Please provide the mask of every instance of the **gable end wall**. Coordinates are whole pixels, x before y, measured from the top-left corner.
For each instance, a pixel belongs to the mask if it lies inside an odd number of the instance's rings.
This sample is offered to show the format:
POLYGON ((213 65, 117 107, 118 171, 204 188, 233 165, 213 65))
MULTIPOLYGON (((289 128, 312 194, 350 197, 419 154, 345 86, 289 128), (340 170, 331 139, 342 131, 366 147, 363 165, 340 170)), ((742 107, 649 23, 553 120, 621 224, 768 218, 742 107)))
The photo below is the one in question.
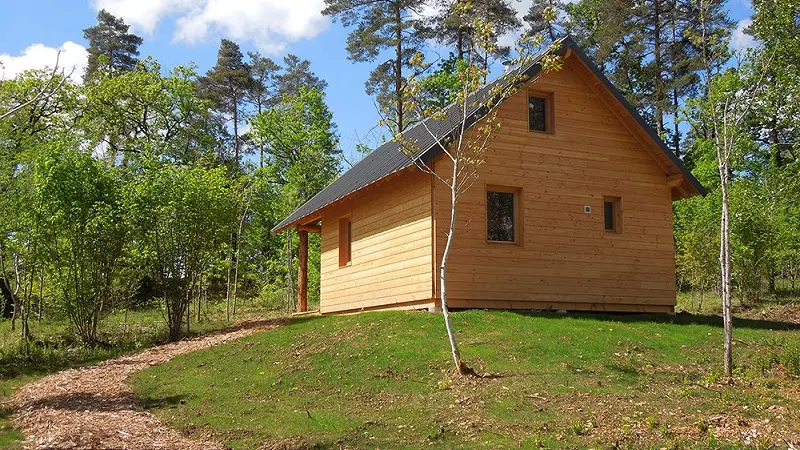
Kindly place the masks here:
MULTIPOLYGON (((671 188, 666 186, 666 175, 642 144, 576 72, 574 56, 566 60, 563 70, 545 75, 529 89, 553 93, 555 108, 555 135, 528 132, 526 90, 502 103, 498 112, 502 125, 487 154, 475 185, 459 201, 458 230, 448 267, 448 294, 451 307, 633 311, 672 311, 676 300, 671 188), (518 245, 486 243, 486 185, 498 185, 522 189, 522 242, 518 245), (615 234, 604 231, 603 196, 623 197, 623 233, 615 234), (584 214, 584 206, 592 206, 592 214, 584 214)), ((435 221, 438 225, 437 235, 442 236, 449 218, 448 189, 437 180, 435 187, 435 221)), ((437 172, 444 176, 453 168, 445 157, 437 161, 437 172)), ((441 260, 446 239, 436 241, 437 261, 441 260)))

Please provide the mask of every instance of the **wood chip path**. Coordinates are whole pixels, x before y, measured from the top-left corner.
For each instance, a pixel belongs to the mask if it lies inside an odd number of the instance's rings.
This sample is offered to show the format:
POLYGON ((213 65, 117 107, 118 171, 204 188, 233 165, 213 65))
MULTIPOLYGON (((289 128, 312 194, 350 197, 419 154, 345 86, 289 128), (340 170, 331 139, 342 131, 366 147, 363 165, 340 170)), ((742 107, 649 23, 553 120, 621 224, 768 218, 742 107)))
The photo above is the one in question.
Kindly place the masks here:
POLYGON ((220 443, 193 440, 166 426, 139 405, 126 381, 132 374, 151 366, 165 363, 176 356, 228 342, 285 323, 284 318, 244 322, 231 329, 153 348, 138 354, 108 360, 93 366, 59 372, 20 388, 10 401, 15 409, 15 423, 26 435, 25 448, 50 449, 224 449, 220 443))

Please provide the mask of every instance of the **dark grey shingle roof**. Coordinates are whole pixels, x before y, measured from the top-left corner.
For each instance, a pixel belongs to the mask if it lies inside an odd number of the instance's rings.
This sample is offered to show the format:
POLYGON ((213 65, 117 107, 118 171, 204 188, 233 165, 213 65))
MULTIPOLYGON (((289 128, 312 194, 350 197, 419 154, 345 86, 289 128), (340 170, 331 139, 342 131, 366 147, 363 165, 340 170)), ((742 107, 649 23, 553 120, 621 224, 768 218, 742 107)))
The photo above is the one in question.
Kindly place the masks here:
MULTIPOLYGON (((391 140, 380 146, 283 220, 270 231, 275 233, 314 213, 344 197, 386 177, 414 165, 413 158, 403 152, 398 142, 391 140)), ((463 115, 456 104, 452 104, 445 109, 445 118, 441 120, 426 119, 424 123, 418 123, 405 130, 402 135, 405 140, 414 142, 423 154, 421 158, 425 161, 430 161, 440 153, 441 149, 438 144, 460 126, 463 115)), ((600 70, 575 43, 569 36, 561 40, 560 55, 569 49, 573 50, 592 70, 603 82, 657 143, 703 196, 706 192, 702 185, 698 182, 625 98, 610 82, 600 70)), ((466 127, 470 127, 485 114, 481 105, 488 100, 488 96, 494 87, 506 81, 506 77, 501 76, 474 93, 469 105, 466 127)), ((522 72, 530 78, 540 70, 539 62, 542 54, 527 62, 522 72)))

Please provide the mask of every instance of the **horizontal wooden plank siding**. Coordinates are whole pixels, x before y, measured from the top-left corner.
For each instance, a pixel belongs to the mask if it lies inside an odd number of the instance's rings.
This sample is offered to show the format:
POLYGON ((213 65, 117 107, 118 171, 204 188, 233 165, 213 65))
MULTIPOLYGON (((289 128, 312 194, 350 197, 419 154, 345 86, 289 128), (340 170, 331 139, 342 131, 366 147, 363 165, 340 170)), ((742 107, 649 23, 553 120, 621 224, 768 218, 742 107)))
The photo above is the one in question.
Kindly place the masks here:
MULTIPOLYGON (((574 57, 567 60, 562 70, 545 76, 535 83, 535 91, 553 93, 555 134, 529 133, 527 115, 527 89, 502 103, 498 112, 502 124, 486 155, 476 183, 459 201, 458 229, 448 268, 448 291, 453 307, 671 312, 675 304, 675 277, 671 190, 666 183, 666 174, 646 145, 601 97, 598 87, 587 84, 574 57), (521 189, 522 210, 520 216, 522 241, 517 244, 488 243, 486 239, 486 185, 521 189), (603 204, 605 197, 622 197, 622 233, 607 232, 604 227, 603 204), (592 206, 591 214, 584 213, 584 206, 592 206)), ((442 236, 449 221, 449 197, 447 188, 437 180, 434 188, 436 235, 442 236)), ((443 157, 437 160, 437 172, 446 178, 451 172, 452 165, 443 157)), ((436 241, 437 261, 441 260, 446 240, 442 237, 436 241)))
POLYGON ((431 176, 415 169, 369 189, 351 198, 322 211, 321 270, 321 313, 368 310, 378 308, 422 308, 433 305, 432 263, 431 176), (352 224, 351 265, 339 267, 339 218, 349 216, 352 224))

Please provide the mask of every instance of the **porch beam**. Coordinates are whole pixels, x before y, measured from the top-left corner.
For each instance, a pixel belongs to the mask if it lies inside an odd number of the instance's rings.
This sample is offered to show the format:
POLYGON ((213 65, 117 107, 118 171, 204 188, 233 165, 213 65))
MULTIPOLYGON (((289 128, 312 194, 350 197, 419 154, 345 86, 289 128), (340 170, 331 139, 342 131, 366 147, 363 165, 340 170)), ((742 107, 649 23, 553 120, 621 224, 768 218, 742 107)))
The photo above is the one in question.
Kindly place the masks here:
POLYGON ((307 307, 308 274, 308 231, 303 229, 298 228, 299 236, 299 262, 298 285, 298 312, 307 312, 307 307))
POLYGON ((321 233, 321 227, 322 226, 318 225, 308 224, 310 225, 299 225, 296 227, 298 231, 305 231, 311 233, 321 233))

